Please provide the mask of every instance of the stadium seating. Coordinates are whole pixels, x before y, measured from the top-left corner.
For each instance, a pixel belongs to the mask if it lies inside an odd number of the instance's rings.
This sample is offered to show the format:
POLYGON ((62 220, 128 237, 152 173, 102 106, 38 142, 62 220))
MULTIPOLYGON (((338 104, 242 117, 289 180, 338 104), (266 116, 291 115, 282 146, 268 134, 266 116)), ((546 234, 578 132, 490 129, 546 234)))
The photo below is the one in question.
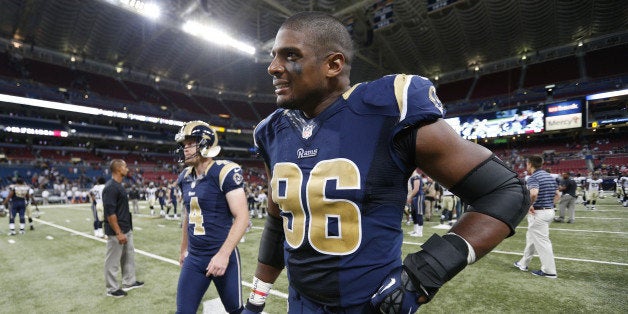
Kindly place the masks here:
POLYGON ((540 63, 532 64, 528 66, 525 75, 524 87, 527 88, 538 86, 542 86, 579 79, 579 72, 577 60, 575 56, 571 56, 540 63))
MULTIPOLYGON (((4 109, 0 113, 0 124, 67 131, 74 135, 66 139, 55 139, 45 144, 13 142, 8 137, 0 147, 5 156, 0 173, 3 185, 16 175, 25 177, 52 167, 59 169, 60 175, 73 180, 93 179, 104 174, 107 163, 113 158, 122 158, 128 163, 134 182, 144 180, 152 181, 175 180, 180 168, 171 152, 176 127, 156 127, 150 124, 115 120, 99 117, 82 120, 75 117, 65 118, 51 112, 10 107, 12 111, 4 109), (89 141, 97 141, 98 145, 84 146, 89 141)), ((235 128, 252 129, 258 122, 276 109, 276 104, 228 99, 219 99, 187 89, 183 85, 177 90, 117 78, 115 73, 109 76, 73 69, 71 62, 65 67, 28 59, 17 58, 8 53, 0 53, 0 93, 77 104, 111 110, 186 121, 200 118, 214 125, 235 128)), ((585 95, 624 87, 628 79, 628 59, 623 57, 628 46, 621 45, 589 52, 581 56, 568 56, 491 73, 467 73, 474 76, 452 81, 434 81, 440 98, 447 108, 449 116, 508 109, 527 104, 535 104, 585 95), (545 84, 556 84, 552 96, 546 92, 545 84)), ((583 149, 590 148, 594 167, 606 173, 615 167, 628 165, 628 138, 589 134, 585 136, 583 130, 577 139, 572 135, 543 135, 527 140, 521 136, 500 146, 481 141, 522 175, 525 168, 525 155, 540 154, 546 157, 545 168, 555 173, 565 172, 586 173, 591 170, 587 166, 583 149)), ((250 134, 233 135, 227 134, 221 138, 220 145, 237 150, 225 150, 225 157, 241 164, 244 168, 247 181, 262 185, 266 182, 263 162, 248 150, 253 146, 250 134)))
POLYGON ((519 83, 519 79, 521 75, 521 68, 516 68, 514 69, 488 74, 479 77, 470 99, 480 99, 490 97, 494 97, 498 95, 506 95, 514 92, 517 90, 519 83))
POLYGON ((628 73, 628 58, 625 57, 628 50, 628 43, 607 48, 587 52, 584 58, 585 59, 586 71, 587 76, 594 78, 602 78, 617 75, 617 73, 628 73), (612 60, 612 62, 608 61, 612 60))

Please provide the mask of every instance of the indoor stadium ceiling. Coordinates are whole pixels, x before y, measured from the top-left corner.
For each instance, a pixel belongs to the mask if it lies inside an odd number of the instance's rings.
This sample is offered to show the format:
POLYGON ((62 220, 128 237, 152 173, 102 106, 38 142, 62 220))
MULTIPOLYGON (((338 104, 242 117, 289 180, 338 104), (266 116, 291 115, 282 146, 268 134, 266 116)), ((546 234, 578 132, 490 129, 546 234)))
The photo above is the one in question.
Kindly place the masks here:
POLYGON ((349 1, 340 0, 151 0, 162 7, 161 18, 154 21, 112 4, 126 1, 117 0, 0 0, 0 37, 51 50, 75 55, 79 58, 127 68, 182 82, 193 81, 203 87, 247 93, 272 94, 272 86, 266 70, 269 61, 268 52, 278 27, 286 17, 296 12, 314 10, 326 11, 348 21, 352 20, 358 51, 352 72, 352 82, 367 80, 389 73, 413 73, 433 77, 501 60, 556 47, 616 34, 625 34, 628 27, 628 6, 624 0, 459 0, 452 5, 428 13, 427 0, 393 0, 393 23, 369 33, 372 22, 373 6, 382 1, 374 0, 349 1), (194 20, 221 27, 228 33, 255 46, 258 52, 252 56, 206 42, 181 30, 181 24, 187 20, 194 20))

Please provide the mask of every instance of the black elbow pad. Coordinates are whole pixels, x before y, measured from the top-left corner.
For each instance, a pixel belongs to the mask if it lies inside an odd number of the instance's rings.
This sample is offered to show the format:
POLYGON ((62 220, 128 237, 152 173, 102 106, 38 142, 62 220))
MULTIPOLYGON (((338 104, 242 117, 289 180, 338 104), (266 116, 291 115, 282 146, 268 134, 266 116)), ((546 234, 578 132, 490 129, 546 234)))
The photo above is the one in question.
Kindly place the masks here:
POLYGON ((282 219, 268 215, 266 220, 265 227, 261 236, 258 257, 259 262, 273 267, 279 269, 284 269, 284 254, 283 243, 285 239, 283 228, 282 219))
POLYGON ((479 212, 490 216, 500 220, 508 225, 511 231, 509 236, 514 235, 516 227, 526 215, 530 205, 530 201, 529 192, 526 187, 524 182, 498 158, 494 154, 492 156, 480 164, 466 175, 462 180, 451 188, 450 191, 461 198, 465 202, 470 205, 468 211, 479 212))

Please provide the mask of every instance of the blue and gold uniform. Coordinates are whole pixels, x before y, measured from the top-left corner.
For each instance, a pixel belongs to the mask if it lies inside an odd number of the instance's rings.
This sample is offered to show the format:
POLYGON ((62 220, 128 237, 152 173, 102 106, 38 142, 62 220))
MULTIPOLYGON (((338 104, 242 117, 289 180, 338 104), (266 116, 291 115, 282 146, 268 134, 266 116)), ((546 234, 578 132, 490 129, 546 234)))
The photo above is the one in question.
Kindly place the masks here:
POLYGON ((412 156, 400 156, 394 148, 393 138, 405 129, 443 117, 443 109, 431 82, 423 77, 404 75, 390 75, 375 81, 359 84, 353 87, 315 118, 308 119, 298 110, 278 109, 258 125, 255 131, 255 141, 260 153, 271 172, 272 200, 279 205, 283 219, 285 260, 292 289, 308 299, 330 307, 347 307, 368 303, 382 281, 395 267, 401 266, 401 248, 403 237, 401 226, 403 210, 407 194, 407 180, 414 168, 412 156))
POLYGON ((6 205, 10 198, 11 204, 9 221, 10 235, 15 235, 15 220, 16 214, 20 216, 19 220, 20 224, 20 233, 24 233, 25 223, 25 214, 27 203, 30 197, 30 187, 27 185, 20 179, 17 184, 9 186, 9 199, 5 199, 3 203, 6 205))
MULTIPOLYGON (((412 199, 412 205, 413 213, 415 212, 419 215, 423 215, 424 208, 423 206, 424 198, 424 194, 422 177, 418 174, 411 177, 410 181, 412 189, 418 185, 418 191, 416 195, 412 199)), ((421 220, 421 225, 423 223, 421 220)), ((422 220, 422 216, 420 219, 422 220)), ((414 221, 414 216, 413 219, 414 221)))
POLYGON ((243 187, 243 181, 242 170, 238 164, 228 161, 213 161, 202 176, 196 176, 192 167, 187 167, 179 176, 177 183, 182 192, 184 209, 187 213, 188 221, 188 255, 184 260, 179 281, 177 296, 177 313, 186 313, 195 311, 209 285, 213 280, 227 312, 242 308, 240 261, 238 249, 234 249, 229 259, 227 270, 223 276, 206 278, 207 267, 211 259, 220 249, 228 235, 233 223, 233 218, 225 196, 228 192, 243 187))

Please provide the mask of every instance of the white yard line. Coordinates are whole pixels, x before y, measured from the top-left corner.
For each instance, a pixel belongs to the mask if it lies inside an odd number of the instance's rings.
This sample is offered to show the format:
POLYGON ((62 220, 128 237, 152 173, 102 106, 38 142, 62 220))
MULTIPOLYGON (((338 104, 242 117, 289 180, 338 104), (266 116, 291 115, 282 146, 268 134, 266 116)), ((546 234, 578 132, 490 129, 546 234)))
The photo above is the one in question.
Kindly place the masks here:
MULTIPOLYGON (((612 231, 591 230, 579 229, 572 229, 554 228, 550 228, 550 231, 558 231, 577 232, 596 233, 620 234, 628 234, 628 232, 612 231)), ((518 226, 517 229, 526 229, 529 227, 522 226, 518 226)))
POLYGON ((576 221, 578 219, 591 219, 608 220, 621 220, 626 219, 628 218, 614 217, 576 217, 576 221))
MULTIPOLYGON (((73 234, 94 240, 104 243, 108 241, 101 238, 82 232, 53 223, 49 222, 36 218, 34 218, 34 221, 53 227, 59 229, 69 232, 73 234)), ((145 256, 178 266, 179 266, 179 262, 174 260, 141 250, 136 248, 135 252, 145 256)), ((287 299, 288 295, 289 294, 274 290, 269 291, 271 294, 287 299)), ((242 281, 242 284, 247 287, 252 288, 252 283, 242 281)))

